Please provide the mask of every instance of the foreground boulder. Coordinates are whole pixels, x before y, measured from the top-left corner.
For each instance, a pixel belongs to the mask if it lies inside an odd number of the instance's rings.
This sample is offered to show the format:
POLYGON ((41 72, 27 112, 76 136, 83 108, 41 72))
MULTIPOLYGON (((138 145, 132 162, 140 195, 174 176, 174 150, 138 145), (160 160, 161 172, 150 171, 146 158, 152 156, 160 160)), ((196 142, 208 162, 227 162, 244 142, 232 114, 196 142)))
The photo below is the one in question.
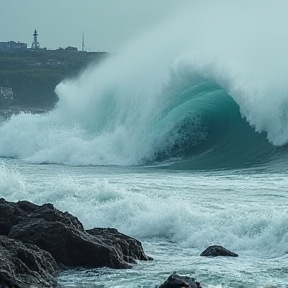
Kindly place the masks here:
POLYGON ((160 288, 184 288, 182 287, 191 288, 202 288, 199 282, 196 282, 194 278, 193 277, 183 276, 178 275, 175 271, 174 273, 170 275, 164 283, 157 287, 160 288))
POLYGON ((214 245, 210 246, 204 251, 199 255, 202 256, 208 256, 210 257, 223 256, 238 257, 238 254, 235 253, 230 251, 227 249, 219 245, 214 245))
POLYGON ((8 237, 20 240, 26 243, 34 244, 47 251, 49 251, 62 268, 74 268, 79 267, 90 268, 107 267, 119 269, 127 268, 131 267, 130 263, 135 263, 136 259, 143 260, 149 260, 149 258, 144 254, 141 243, 135 239, 125 236, 129 241, 133 243, 135 252, 128 250, 129 246, 125 240, 120 240, 121 236, 116 240, 119 233, 115 228, 114 234, 108 233, 103 229, 95 237, 92 232, 81 231, 70 227, 61 222, 52 222, 41 219, 31 219, 28 221, 23 221, 12 227, 8 237))
POLYGON ((75 217, 67 212, 64 213, 54 208, 52 204, 47 204, 39 206, 26 201, 21 201, 13 203, 0 199, 0 234, 19 240, 25 243, 33 244, 50 253, 62 268, 74 268, 78 267, 91 268, 107 267, 114 268, 128 268, 137 260, 150 260, 151 258, 145 255, 141 243, 135 239, 122 234, 115 229, 94 229, 85 231, 80 221, 75 217))
POLYGON ((35 245, 25 244, 19 241, 11 239, 5 236, 0 236, 0 283, 9 287, 16 287, 27 288, 32 286, 40 288, 41 287, 56 287, 56 281, 54 277, 59 271, 59 268, 54 259, 48 252, 42 250, 35 245))
MULTIPOLYGON (((142 245, 138 240, 120 233, 116 229, 110 228, 97 228, 85 231, 80 221, 75 217, 67 212, 64 213, 54 208, 52 204, 47 204, 40 206, 31 203, 27 201, 20 201, 16 203, 7 202, 5 199, 0 199, 0 235, 7 237, 14 243, 19 243, 27 247, 31 250, 36 244, 39 250, 38 254, 42 251, 43 255, 50 255, 54 262, 57 263, 58 270, 81 267, 84 268, 98 268, 102 267, 117 268, 129 268, 139 260, 152 260, 152 258, 146 256, 143 250, 142 245)), ((8 266, 6 271, 4 265, 0 275, 0 284, 2 279, 6 278, 2 275, 11 274, 11 278, 16 277, 15 284, 18 277, 16 266, 10 265, 11 269, 8 266)), ((34 276, 34 270, 29 268, 35 266, 33 261, 28 263, 29 258, 27 255, 26 268, 21 273, 34 276)), ((14 251, 13 257, 17 263, 20 254, 14 251)), ((0 258, 4 255, 11 255, 7 252, 0 252, 0 258)), ((48 283, 50 274, 49 266, 48 268, 48 283)), ((0 249, 4 249, 2 244, 0 242, 0 249)), ((31 256, 34 260, 36 256, 31 256)))

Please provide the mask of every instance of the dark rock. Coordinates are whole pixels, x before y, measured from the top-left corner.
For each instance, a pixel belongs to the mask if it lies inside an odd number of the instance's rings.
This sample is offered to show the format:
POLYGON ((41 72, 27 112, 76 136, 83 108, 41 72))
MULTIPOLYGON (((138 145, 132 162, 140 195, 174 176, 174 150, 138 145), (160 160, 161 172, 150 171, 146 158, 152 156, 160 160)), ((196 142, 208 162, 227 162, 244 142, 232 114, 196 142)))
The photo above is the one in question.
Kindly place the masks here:
POLYGON ((100 241, 104 242, 112 247, 117 247, 117 250, 121 253, 124 260, 129 263, 135 263, 135 259, 140 260, 154 260, 150 257, 145 254, 141 242, 134 238, 128 236, 119 232, 114 228, 95 228, 90 230, 85 230, 87 232, 95 237, 100 241))
POLYGON ((67 212, 63 213, 55 209, 52 204, 47 204, 40 206, 25 201, 21 201, 17 203, 10 203, 1 198, 0 203, 0 217, 4 227, 5 221, 2 216, 8 218, 7 227, 2 231, 8 232, 8 237, 19 240, 25 243, 33 244, 51 253, 62 269, 79 267, 90 268, 108 267, 113 268, 130 268, 132 263, 136 263, 136 260, 148 260, 152 259, 144 254, 141 243, 135 239, 120 233, 115 229, 106 229, 96 228, 86 232, 78 219, 67 212))
POLYGON ((29 219, 41 218, 51 222, 54 221, 54 222, 58 221, 63 223, 70 227, 80 230, 84 231, 83 225, 81 223, 77 218, 67 212, 63 213, 55 209, 52 204, 45 204, 41 206, 31 203, 27 201, 20 201, 16 203, 8 202, 2 198, 0 200, 0 235, 8 235, 12 227, 22 221, 29 219))
POLYGON ((129 264, 122 258, 123 254, 118 252, 118 247, 109 246, 109 243, 106 244, 104 235, 104 242, 83 231, 71 228, 60 222, 48 222, 43 219, 32 219, 29 221, 22 222, 12 228, 8 236, 14 239, 18 239, 26 243, 32 243, 51 253, 59 264, 64 268, 73 268, 77 267, 94 268, 100 267, 121 268, 129 268, 129 264))
POLYGON ((56 287, 56 281, 54 277, 59 272, 59 268, 54 258, 47 252, 42 250, 35 245, 25 244, 19 241, 11 239, 5 236, 0 236, 0 283, 9 287, 19 287, 24 288, 32 287, 56 287))
POLYGON ((183 276, 178 275, 175 271, 174 273, 170 275, 164 283, 157 287, 160 288, 184 288, 182 287, 191 288, 202 288, 199 282, 196 282, 194 278, 193 277, 183 276))
POLYGON ((212 257, 221 256, 225 256, 238 257, 238 254, 235 253, 230 251, 223 247, 219 245, 213 245, 211 246, 210 246, 204 251, 199 255, 202 256, 208 256, 212 257))

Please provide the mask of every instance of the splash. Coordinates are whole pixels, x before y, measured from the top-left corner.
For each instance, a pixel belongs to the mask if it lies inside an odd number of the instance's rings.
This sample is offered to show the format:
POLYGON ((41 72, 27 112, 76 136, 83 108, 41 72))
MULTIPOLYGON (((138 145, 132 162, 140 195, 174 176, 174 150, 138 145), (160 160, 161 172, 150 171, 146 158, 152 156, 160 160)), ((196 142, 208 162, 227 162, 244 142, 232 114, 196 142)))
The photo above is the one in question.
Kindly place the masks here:
MULTIPOLYGON (((75 165, 137 165, 146 158, 150 158, 163 143, 167 143, 167 135, 175 135, 175 124, 184 120, 181 113, 189 114, 193 138, 198 146, 207 138, 207 127, 201 121, 202 110, 191 112, 195 104, 183 100, 187 83, 198 87, 215 85, 239 105, 241 114, 257 132, 266 132, 268 140, 274 145, 281 146, 288 143, 288 93, 287 69, 288 65, 288 38, 284 37, 288 23, 286 12, 288 8, 287 1, 278 0, 277 5, 271 1, 205 1, 194 1, 170 19, 129 43, 116 55, 112 56, 99 66, 91 66, 77 79, 63 81, 56 88, 59 99, 56 109, 46 115, 38 116, 23 114, 16 116, 0 127, 0 156, 17 157, 36 163, 61 163, 75 165), (180 108, 186 103, 185 109, 180 108)), ((208 101, 207 106, 216 105, 212 102, 208 101)), ((214 93, 211 98, 216 99, 218 94, 214 93)), ((201 100, 201 94, 197 94, 197 98, 201 100)))
POLYGON ((13 198, 20 190, 24 195, 26 192, 26 183, 25 178, 18 170, 16 166, 11 166, 7 167, 7 166, 4 162, 0 162, 0 193, 1 197, 13 198))

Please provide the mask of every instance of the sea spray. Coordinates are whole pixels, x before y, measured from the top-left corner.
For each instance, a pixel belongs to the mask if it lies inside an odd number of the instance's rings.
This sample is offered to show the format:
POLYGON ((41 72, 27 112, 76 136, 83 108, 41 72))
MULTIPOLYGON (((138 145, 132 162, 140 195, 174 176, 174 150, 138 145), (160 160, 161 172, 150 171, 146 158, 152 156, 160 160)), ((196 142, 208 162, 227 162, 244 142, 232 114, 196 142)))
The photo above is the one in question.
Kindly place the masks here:
MULTIPOLYGON (((170 135, 175 135, 174 131, 183 124, 177 122, 188 115, 192 122, 192 135, 203 126, 203 132, 196 135, 196 143, 202 144, 201 139, 210 139, 207 133, 206 117, 201 124, 202 110, 197 111, 191 116, 191 103, 183 110, 182 117, 178 117, 183 106, 175 107, 176 111, 165 112, 174 102, 184 104, 181 98, 185 93, 172 76, 183 77, 188 79, 200 79, 200 83, 210 86, 216 84, 225 94, 230 96, 237 102, 242 115, 257 132, 267 132, 266 136, 273 145, 284 145, 288 142, 287 113, 287 93, 288 41, 285 37, 287 2, 281 0, 276 4, 271 1, 257 1, 250 3, 239 1, 194 1, 174 17, 124 46, 123 49, 96 67, 90 67, 77 79, 63 81, 56 88, 59 99, 56 109, 45 115, 17 115, 0 127, 0 155, 25 159, 30 162, 41 163, 60 163, 74 165, 137 165, 143 163, 143 159, 152 159, 164 143, 171 143, 170 135), (175 119, 160 117, 167 114, 175 115, 175 119), (167 92, 167 87, 174 89, 175 93, 167 92)), ((173 147, 182 143, 176 139, 176 144, 168 144, 173 147)), ((206 106, 216 105, 209 100, 206 106)), ((218 98, 219 93, 209 98, 218 98)), ((186 152, 179 157, 187 156, 186 152)), ((203 104, 200 108, 206 110, 203 104)), ((206 98, 202 98, 205 105, 206 98)), ((213 147, 212 143, 207 149, 213 147)))
MULTIPOLYGON (((6 166, 5 162, 1 162, 0 165, 0 193, 1 197, 5 197, 9 198, 12 197, 12 198, 16 196, 16 200, 20 193, 21 194, 25 195, 26 193, 26 181, 25 177, 21 174, 17 166, 16 165, 12 165, 6 166)), ((21 196, 24 197, 26 196, 21 196)))

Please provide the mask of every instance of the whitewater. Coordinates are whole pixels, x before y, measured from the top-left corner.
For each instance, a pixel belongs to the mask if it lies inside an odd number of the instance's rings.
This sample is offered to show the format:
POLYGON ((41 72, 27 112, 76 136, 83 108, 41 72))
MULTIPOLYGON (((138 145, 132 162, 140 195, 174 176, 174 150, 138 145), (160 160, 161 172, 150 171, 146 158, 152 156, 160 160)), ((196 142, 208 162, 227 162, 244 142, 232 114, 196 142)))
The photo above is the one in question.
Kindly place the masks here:
POLYGON ((63 287, 139 287, 152 288, 164 281, 172 272, 195 277, 205 287, 230 288, 249 287, 253 288, 288 287, 288 213, 287 209, 288 117, 288 72, 287 1, 205 1, 194 1, 175 12, 174 16, 134 39, 115 54, 96 66, 92 64, 76 78, 64 80, 54 89, 60 99, 53 110, 41 115, 22 113, 0 121, 0 196, 9 201, 27 200, 38 204, 53 203, 56 208, 76 215, 87 229, 95 227, 115 227, 121 232, 139 239, 143 244, 145 253, 155 259, 151 262, 139 263, 129 270, 100 269, 67 271, 59 276, 58 280, 63 287), (208 258, 199 256, 208 246, 215 244, 221 245, 238 254, 238 258, 208 258))

